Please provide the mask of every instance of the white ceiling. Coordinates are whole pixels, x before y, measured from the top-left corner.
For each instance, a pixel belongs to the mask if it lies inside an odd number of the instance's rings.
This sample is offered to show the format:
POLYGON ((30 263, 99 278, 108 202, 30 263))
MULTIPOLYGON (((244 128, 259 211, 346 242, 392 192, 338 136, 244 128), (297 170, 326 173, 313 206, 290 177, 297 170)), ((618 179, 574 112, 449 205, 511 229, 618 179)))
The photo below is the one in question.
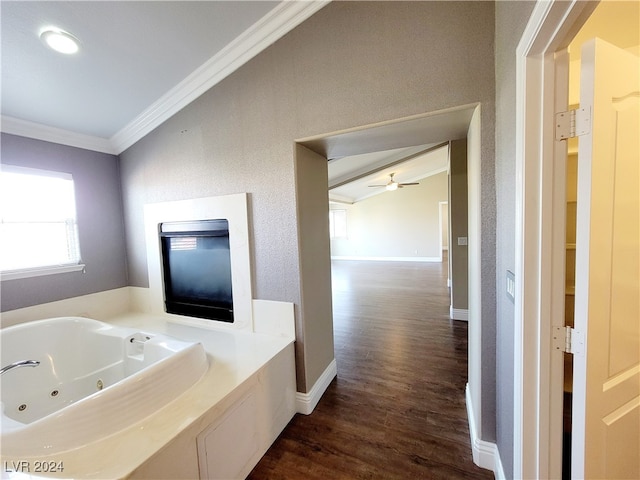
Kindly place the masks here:
POLYGON ((1 99, 2 131, 118 154, 329 2, 323 0, 314 2, 258 1, 2 1, 0 5, 1 33, 1 99), (48 50, 38 36, 46 26, 56 26, 76 36, 81 41, 81 50, 77 55, 67 56, 48 50))
POLYGON ((387 191, 383 188, 373 188, 368 185, 386 184, 389 180, 389 174, 394 173, 394 179, 399 182, 412 182, 448 170, 448 141, 466 138, 471 120, 478 106, 476 103, 410 117, 397 121, 390 121, 368 126, 364 126, 320 136, 299 140, 302 145, 329 159, 328 171, 329 189, 329 197, 332 202, 354 203, 387 191))
MULTIPOLYGON (((372 185, 386 185, 390 179, 390 174, 394 173, 394 182, 403 183, 418 182, 425 178, 448 170, 448 143, 434 144, 402 148, 379 152, 356 155, 329 161, 329 201, 352 204, 382 193, 386 193, 385 187, 372 187, 372 185)), ((404 188, 413 188, 409 186, 404 188)))

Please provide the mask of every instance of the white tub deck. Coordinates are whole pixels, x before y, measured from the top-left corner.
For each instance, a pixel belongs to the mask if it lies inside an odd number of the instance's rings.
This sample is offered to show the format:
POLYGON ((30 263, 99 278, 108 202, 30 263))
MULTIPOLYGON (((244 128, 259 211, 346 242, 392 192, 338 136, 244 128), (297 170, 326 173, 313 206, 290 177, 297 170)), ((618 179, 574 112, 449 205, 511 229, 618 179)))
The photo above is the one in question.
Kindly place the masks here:
POLYGON ((37 366, 25 369, 18 368, 5 372, 1 379, 2 390, 1 437, 2 453, 13 457, 56 454, 79 447, 115 433, 159 410, 192 386, 203 376, 209 366, 206 354, 200 342, 186 342, 166 335, 154 334, 81 317, 60 317, 31 322, 0 331, 2 365, 10 365, 30 358, 38 362, 37 366))
POLYGON ((182 340, 202 343, 209 359, 209 369, 199 381, 177 398, 152 415, 111 436, 70 451, 48 455, 7 457, 0 451, 3 478, 114 478, 213 478, 231 474, 240 479, 248 474, 295 413, 295 375, 293 341, 290 337, 226 330, 206 329, 168 322, 164 319, 146 314, 126 314, 108 321, 113 324, 171 336, 182 340), (52 473, 36 472, 36 467, 54 467, 52 473), (251 421, 242 421, 249 414, 251 421))

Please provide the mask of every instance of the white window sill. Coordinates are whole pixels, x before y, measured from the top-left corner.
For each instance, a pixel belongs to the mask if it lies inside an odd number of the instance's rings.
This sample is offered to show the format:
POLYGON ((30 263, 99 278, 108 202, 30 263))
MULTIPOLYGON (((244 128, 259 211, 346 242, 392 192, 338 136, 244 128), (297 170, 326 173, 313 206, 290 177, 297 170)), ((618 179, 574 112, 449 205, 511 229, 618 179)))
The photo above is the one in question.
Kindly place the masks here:
POLYGON ((13 271, 0 272, 0 280, 2 281, 20 279, 42 276, 57 274, 80 271, 84 271, 85 265, 83 264, 76 264, 72 265, 64 265, 17 270, 13 271))

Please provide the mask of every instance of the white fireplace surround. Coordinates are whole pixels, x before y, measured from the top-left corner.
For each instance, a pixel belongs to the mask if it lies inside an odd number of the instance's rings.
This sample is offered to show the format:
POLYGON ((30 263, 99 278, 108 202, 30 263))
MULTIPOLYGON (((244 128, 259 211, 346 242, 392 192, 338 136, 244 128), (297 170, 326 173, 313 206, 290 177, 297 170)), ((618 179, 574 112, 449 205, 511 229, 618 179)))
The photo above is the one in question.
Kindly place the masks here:
POLYGON ((153 315, 161 315, 169 321, 197 326, 249 331, 254 332, 252 305, 252 285, 250 261, 248 211, 246 193, 149 204, 144 205, 144 216, 149 284, 148 301, 146 310, 153 315), (229 236, 232 278, 234 322, 228 323, 169 314, 165 312, 159 232, 159 225, 164 222, 203 220, 210 219, 227 219, 229 223, 229 236))

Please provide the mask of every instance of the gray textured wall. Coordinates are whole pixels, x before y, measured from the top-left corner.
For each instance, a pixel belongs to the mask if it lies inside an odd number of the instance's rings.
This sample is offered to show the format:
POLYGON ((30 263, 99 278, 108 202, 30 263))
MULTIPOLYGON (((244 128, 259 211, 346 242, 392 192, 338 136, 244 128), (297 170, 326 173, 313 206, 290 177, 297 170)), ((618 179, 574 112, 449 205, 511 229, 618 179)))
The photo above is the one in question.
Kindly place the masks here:
POLYGON ((296 167, 298 235, 301 302, 299 320, 296 326, 296 338, 304 353, 304 363, 296 365, 298 384, 303 377, 307 393, 334 358, 331 276, 329 233, 328 176, 326 158, 301 145, 296 145, 296 167))
POLYGON ((497 211, 496 265, 497 311, 496 352, 496 423, 497 443, 506 478, 513 478, 513 399, 514 377, 513 366, 514 356, 513 345, 514 305, 505 295, 505 276, 507 270, 515 271, 515 167, 516 59, 515 50, 534 6, 536 2, 496 2, 496 16, 495 33, 496 41, 495 58, 496 80, 496 179, 497 211))
POLYGON ((452 275, 451 284, 452 308, 468 310, 468 246, 460 246, 457 241, 458 237, 468 237, 468 218, 467 139, 451 141, 450 146, 449 202, 451 233, 451 244, 448 249, 452 275))
MULTIPOLYGON (((483 318, 490 330, 495 329, 495 188, 494 165, 494 5, 490 2, 333 2, 155 130, 121 155, 124 203, 131 285, 147 286, 142 206, 147 203, 249 191, 254 273, 254 295, 259 298, 294 302, 300 312, 300 272, 296 210, 294 139, 476 102, 482 102, 482 130, 483 318)), ((296 346, 297 362, 313 362, 304 367, 307 373, 322 370, 296 346)), ((493 354, 495 347, 494 339, 487 335, 482 349, 493 354)), ((495 366, 490 363, 485 382, 494 383, 495 366)), ((314 378, 309 378, 299 389, 313 386, 314 378)), ((482 405, 492 412, 496 407, 490 400, 482 405)))
POLYGON ((6 311, 127 286, 125 242, 118 157, 111 155, 40 141, 3 133, 1 139, 1 159, 3 164, 13 165, 72 173, 76 192, 77 218, 82 259, 86 266, 86 273, 75 272, 23 279, 3 281, 1 287, 1 310, 6 311))

